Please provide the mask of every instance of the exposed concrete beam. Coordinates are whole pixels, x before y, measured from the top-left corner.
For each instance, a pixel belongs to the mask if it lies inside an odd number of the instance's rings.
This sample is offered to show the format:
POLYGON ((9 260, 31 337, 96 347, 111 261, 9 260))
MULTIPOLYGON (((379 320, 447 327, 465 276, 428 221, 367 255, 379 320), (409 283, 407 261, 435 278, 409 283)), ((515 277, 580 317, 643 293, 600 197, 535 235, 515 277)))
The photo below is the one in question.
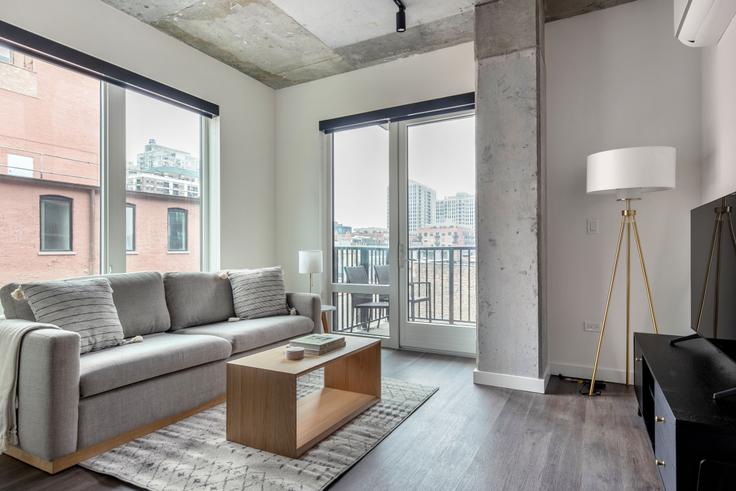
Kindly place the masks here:
POLYGON ((545 18, 546 22, 558 20, 612 7, 631 2, 636 0, 545 0, 545 18))

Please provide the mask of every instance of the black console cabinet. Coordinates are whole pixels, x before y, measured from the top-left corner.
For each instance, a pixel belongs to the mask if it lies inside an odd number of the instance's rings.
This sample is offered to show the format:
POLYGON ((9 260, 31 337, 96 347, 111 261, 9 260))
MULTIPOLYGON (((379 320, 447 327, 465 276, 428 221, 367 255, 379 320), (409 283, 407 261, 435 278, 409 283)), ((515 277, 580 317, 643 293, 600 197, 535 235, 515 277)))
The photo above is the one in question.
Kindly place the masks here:
POLYGON ((713 400, 713 392, 736 386, 736 363, 720 350, 736 350, 736 343, 722 343, 717 347, 703 339, 696 339, 671 347, 669 342, 674 336, 636 333, 634 337, 634 384, 640 410, 653 450, 653 456, 664 485, 667 491, 736 489, 736 397, 713 400))

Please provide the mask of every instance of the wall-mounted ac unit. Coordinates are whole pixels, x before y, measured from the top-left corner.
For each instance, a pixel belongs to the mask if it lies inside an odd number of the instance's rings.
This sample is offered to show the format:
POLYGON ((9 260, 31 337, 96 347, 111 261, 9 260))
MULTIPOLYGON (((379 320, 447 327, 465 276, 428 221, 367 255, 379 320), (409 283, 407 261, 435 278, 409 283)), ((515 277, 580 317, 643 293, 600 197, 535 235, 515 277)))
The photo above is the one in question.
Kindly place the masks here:
POLYGON ((675 35, 685 45, 696 47, 710 46, 717 44, 736 13, 736 0, 674 0, 675 5, 674 12, 674 18, 675 35))

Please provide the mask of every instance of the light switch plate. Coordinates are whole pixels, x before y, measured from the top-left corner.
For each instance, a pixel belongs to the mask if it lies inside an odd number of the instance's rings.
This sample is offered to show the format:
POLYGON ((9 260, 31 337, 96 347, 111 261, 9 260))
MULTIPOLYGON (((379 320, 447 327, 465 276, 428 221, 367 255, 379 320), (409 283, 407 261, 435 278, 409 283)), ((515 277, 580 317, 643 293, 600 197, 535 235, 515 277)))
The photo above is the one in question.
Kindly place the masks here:
POLYGON ((590 235, 591 234, 598 234, 599 232, 599 220, 596 218, 588 218, 586 222, 586 233, 590 235))

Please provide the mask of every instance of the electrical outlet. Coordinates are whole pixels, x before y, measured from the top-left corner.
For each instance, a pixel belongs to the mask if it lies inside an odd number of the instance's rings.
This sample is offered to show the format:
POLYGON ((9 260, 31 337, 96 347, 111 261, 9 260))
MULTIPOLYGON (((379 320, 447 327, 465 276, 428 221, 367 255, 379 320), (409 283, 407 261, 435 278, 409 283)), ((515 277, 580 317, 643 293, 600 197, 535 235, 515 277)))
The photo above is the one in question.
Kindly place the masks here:
POLYGON ((595 218, 588 218, 586 221, 586 233, 589 234, 598 234, 599 232, 599 220, 595 218))
POLYGON ((587 332, 599 332, 600 330, 600 324, 595 322, 584 321, 583 326, 583 330, 587 332))

